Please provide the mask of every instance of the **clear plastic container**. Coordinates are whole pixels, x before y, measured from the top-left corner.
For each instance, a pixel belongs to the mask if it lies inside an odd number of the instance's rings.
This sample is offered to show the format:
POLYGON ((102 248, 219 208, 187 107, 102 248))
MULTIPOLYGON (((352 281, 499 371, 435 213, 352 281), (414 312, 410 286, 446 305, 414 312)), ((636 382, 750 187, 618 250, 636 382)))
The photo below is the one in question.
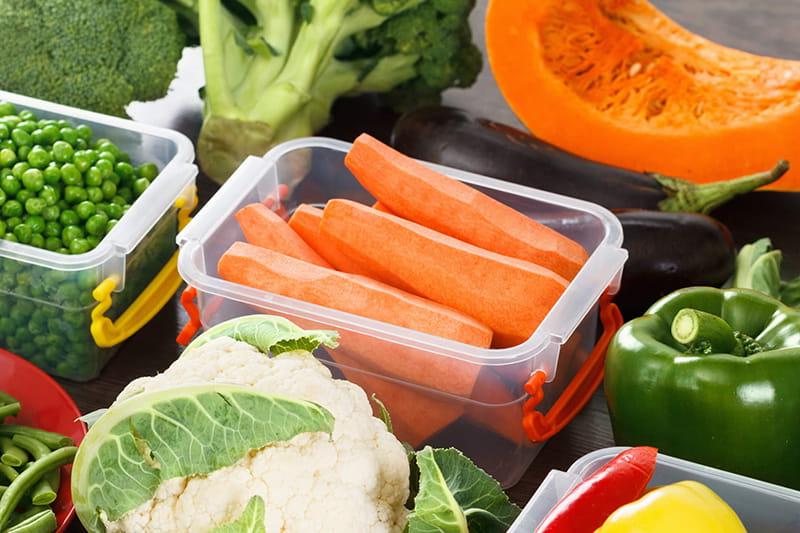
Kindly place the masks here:
POLYGON ((66 255, 0 239, 0 345, 30 360, 52 374, 82 382, 94 378, 113 354, 117 345, 147 322, 180 286, 175 241, 180 219, 185 221, 196 202, 194 152, 192 143, 180 133, 0 91, 0 99, 14 103, 19 110, 30 109, 40 118, 62 119, 91 126, 95 138, 108 138, 129 154, 133 163, 155 162, 160 170, 159 175, 97 247, 84 254, 66 255))
POLYGON ((209 327, 233 317, 262 312, 285 316, 302 327, 335 329, 341 333, 341 347, 336 350, 316 354, 339 375, 362 386, 370 396, 373 392, 390 410, 397 436, 417 447, 426 444, 457 447, 507 486, 519 480, 547 438, 531 443, 521 423, 528 394, 524 388, 531 375, 537 371, 543 396, 539 408, 551 406, 590 354, 595 339, 599 300, 604 291, 616 292, 627 252, 620 248, 623 236, 619 222, 610 212, 596 205, 444 167, 432 166, 549 225, 583 245, 592 255, 535 333, 524 343, 508 349, 482 349, 225 281, 217 275, 217 261, 233 242, 245 240, 233 215, 245 204, 278 198, 278 185, 288 186, 279 206, 275 201, 268 203, 287 217, 300 203, 323 204, 331 198, 345 198, 370 204, 373 200, 342 163, 350 144, 323 138, 306 138, 278 145, 262 158, 249 157, 179 235, 179 273, 190 286, 183 298, 192 320, 188 328, 209 327), (396 370, 377 371, 361 362, 364 352, 378 353, 388 366, 397 361, 396 370), (472 386, 448 380, 448 371, 475 378, 472 386))
MULTIPOLYGON (((721 497, 736 512, 748 531, 755 533, 795 533, 800 530, 800 492, 754 479, 668 456, 659 453, 657 461, 657 467, 649 486, 654 487, 686 480, 692 480, 705 484, 721 497)), ((587 478, 626 448, 622 447, 611 447, 591 452, 578 460, 565 472, 554 470, 550 472, 507 533, 533 533, 557 502, 579 483, 587 478)))

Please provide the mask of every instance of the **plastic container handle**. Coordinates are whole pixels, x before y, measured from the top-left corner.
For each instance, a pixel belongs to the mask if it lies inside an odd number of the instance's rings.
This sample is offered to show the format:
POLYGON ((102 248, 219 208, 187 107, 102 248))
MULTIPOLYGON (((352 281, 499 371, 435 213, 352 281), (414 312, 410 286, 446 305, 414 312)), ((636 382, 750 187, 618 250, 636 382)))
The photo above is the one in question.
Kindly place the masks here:
POLYGON ((530 396, 523 406, 523 427, 530 440, 534 442, 542 442, 548 440, 566 426, 583 408, 599 386, 604 377, 605 355, 611 340, 624 321, 618 307, 611 301, 613 296, 605 292, 600 300, 600 318, 604 331, 591 353, 561 395, 545 415, 535 409, 544 397, 543 387, 547 377, 544 371, 538 370, 533 373, 525 385, 525 390, 530 396))
MULTIPOLYGON (((108 277, 93 290, 92 296, 98 303, 92 311, 90 331, 97 346, 103 348, 115 346, 133 335, 155 316, 173 296, 183 281, 177 271, 178 253, 177 250, 145 289, 115 322, 104 316, 112 304, 112 294, 118 284, 117 276, 108 277)), ((197 204, 197 194, 187 203, 184 198, 179 198, 174 205, 178 208, 178 226, 180 231, 189 221, 191 212, 197 204)))
POLYGON ((187 286, 182 293, 180 301, 190 319, 184 326, 176 338, 176 342, 182 346, 187 346, 192 338, 202 325, 198 308, 195 302, 197 294, 196 288, 191 286, 187 286))

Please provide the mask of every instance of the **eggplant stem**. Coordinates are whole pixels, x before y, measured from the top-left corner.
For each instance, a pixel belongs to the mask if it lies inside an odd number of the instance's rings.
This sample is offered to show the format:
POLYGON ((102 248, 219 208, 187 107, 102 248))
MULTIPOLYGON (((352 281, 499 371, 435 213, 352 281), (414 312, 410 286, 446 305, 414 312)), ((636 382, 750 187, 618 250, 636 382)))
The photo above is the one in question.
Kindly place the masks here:
POLYGON ((770 170, 730 180, 713 182, 704 184, 696 184, 682 179, 666 176, 656 173, 648 174, 659 183, 667 197, 658 204, 659 210, 669 212, 691 212, 707 214, 736 196, 744 194, 774 182, 784 175, 789 169, 789 163, 785 160, 781 160, 770 170))

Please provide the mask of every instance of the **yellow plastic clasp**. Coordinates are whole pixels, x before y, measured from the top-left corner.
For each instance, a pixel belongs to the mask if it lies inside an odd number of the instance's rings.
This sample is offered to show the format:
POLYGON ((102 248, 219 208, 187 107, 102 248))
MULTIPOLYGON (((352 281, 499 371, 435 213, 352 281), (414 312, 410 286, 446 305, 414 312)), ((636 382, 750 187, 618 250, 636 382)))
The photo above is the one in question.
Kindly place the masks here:
MULTIPOLYGON (((154 317, 172 297, 183 281, 177 271, 178 251, 176 251, 167 263, 146 288, 115 322, 104 316, 112 304, 112 294, 119 282, 118 276, 111 276, 100 283, 92 292, 92 296, 98 303, 92 311, 90 330, 97 346, 105 348, 115 346, 133 335, 154 317)), ((178 208, 178 226, 180 231, 190 220, 190 214, 197 204, 198 200, 196 190, 189 202, 181 196, 174 205, 178 208)))

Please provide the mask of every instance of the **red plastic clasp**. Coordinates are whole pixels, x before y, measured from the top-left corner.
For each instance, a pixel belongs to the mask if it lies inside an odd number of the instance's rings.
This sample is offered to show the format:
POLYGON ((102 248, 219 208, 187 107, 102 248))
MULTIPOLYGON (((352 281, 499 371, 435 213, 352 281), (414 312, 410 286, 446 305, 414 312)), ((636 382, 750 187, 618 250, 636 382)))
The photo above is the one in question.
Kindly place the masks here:
POLYGON ((530 396, 523 406, 523 427, 530 440, 534 442, 544 442, 564 428, 583 408, 599 386, 604 377, 605 357, 607 349, 613 337, 624 321, 620 311, 612 301, 613 297, 605 292, 600 299, 599 316, 604 329, 602 334, 591 353, 560 396, 545 415, 535 409, 544 398, 543 386, 547 377, 544 371, 538 370, 533 373, 525 385, 525 390, 530 396))
POLYGON ((191 286, 187 286, 182 293, 180 301, 188 316, 189 320, 182 329, 176 338, 176 342, 183 346, 187 346, 195 334, 202 326, 200 315, 196 302, 197 290, 191 286))

